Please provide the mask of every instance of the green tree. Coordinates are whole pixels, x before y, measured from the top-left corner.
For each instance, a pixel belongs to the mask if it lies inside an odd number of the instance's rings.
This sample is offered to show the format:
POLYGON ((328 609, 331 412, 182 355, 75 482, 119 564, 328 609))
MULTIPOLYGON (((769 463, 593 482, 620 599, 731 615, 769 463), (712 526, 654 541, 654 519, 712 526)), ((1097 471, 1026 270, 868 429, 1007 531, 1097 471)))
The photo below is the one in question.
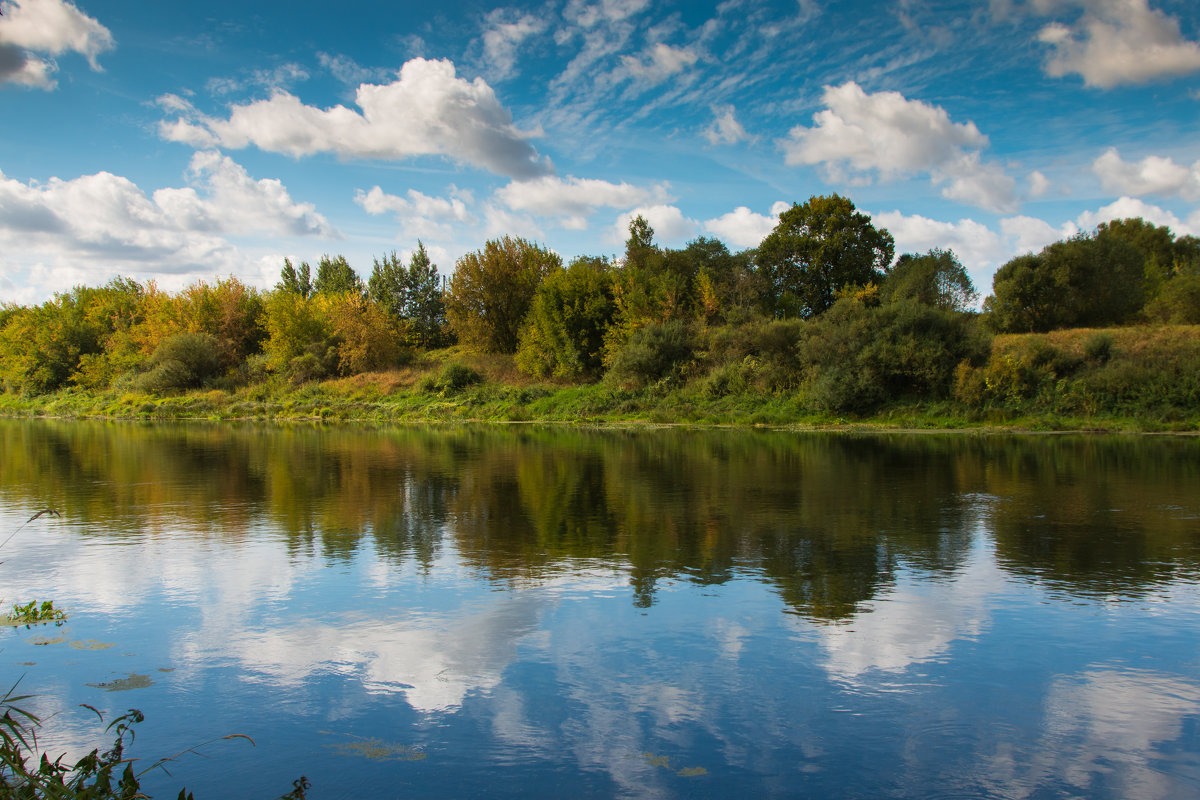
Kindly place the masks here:
POLYGON ((779 223, 759 246, 756 258, 757 267, 764 284, 764 299, 767 311, 779 317, 798 316, 807 318, 821 313, 832 306, 837 291, 844 287, 879 282, 890 265, 894 252, 894 242, 888 231, 876 229, 868 216, 858 212, 851 201, 838 195, 812 197, 803 205, 796 204, 781 214, 779 223))
POLYGON ((422 242, 418 241, 418 248, 410 257, 405 280, 405 317, 409 320, 412 333, 418 345, 428 348, 442 346, 446 341, 446 308, 437 268, 432 262, 422 242))
POLYGON ((394 317, 401 318, 405 317, 407 289, 407 271, 395 250, 381 259, 376 258, 367 285, 368 296, 394 317))
POLYGON ((365 288, 361 279, 348 263, 344 257, 340 255, 332 258, 325 254, 319 261, 316 279, 313 284, 313 292, 319 294, 364 293, 365 288))
POLYGON ((562 267, 561 258, 553 252, 520 238, 506 236, 501 239, 488 241, 482 250, 466 254, 458 260, 446 300, 446 311, 450 324, 462 343, 479 351, 513 353, 518 347, 521 324, 532 303, 537 288, 544 278, 562 267))
POLYGON ((904 254, 897 261, 880 286, 880 293, 883 303, 889 303, 904 299, 912 299, 924 305, 955 311, 967 311, 979 298, 965 269, 951 250, 932 249, 926 255, 904 254))
POLYGON ((700 237, 686 244, 676 257, 689 265, 688 270, 693 275, 694 287, 693 292, 697 315, 707 322, 729 321, 730 316, 757 307, 762 297, 757 276, 752 268, 753 251, 731 253, 724 243, 714 238, 700 237))
POLYGON ((683 251, 665 250, 655 245, 653 229, 642 216, 631 219, 624 258, 614 273, 613 292, 616 311, 613 324, 609 327, 605 345, 606 358, 610 359, 626 345, 633 333, 648 325, 664 323, 671 320, 692 320, 697 304, 697 278, 700 266, 697 260, 683 251))
POLYGON ((1065 327, 1084 327, 1120 324, 1132 318, 1143 306, 1145 257, 1138 248, 1120 237, 1082 234, 1050 245, 1037 254, 1017 257, 1000 268, 993 277, 993 295, 985 301, 984 307, 994 328, 1002 332, 1042 332, 1065 327))
POLYGON ((278 289, 300 295, 301 297, 306 298, 310 296, 313 290, 310 265, 306 262, 301 262, 299 269, 295 268, 290 259, 285 258, 280 281, 277 285, 278 289))
POLYGON ((566 269, 550 274, 538 288, 523 327, 516 357, 517 366, 528 374, 539 376, 552 375, 563 378, 598 375, 602 369, 604 336, 615 314, 612 278, 606 258, 578 257, 566 269))

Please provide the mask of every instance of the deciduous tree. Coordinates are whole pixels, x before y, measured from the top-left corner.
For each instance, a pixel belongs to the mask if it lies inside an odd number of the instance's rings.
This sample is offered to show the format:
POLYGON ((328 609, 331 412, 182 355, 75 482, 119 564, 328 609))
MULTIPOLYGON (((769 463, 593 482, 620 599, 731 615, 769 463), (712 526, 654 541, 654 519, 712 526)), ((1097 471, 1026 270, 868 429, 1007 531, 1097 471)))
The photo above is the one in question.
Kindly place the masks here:
POLYGON ((519 343, 520 326, 531 305, 537 287, 545 277, 562 267, 561 259, 557 254, 523 239, 506 236, 500 239, 488 241, 482 250, 470 253, 458 259, 446 302, 447 315, 451 325, 462 343, 479 351, 510 353, 515 352, 519 343))
POLYGON ((821 313, 832 306, 837 291, 844 287, 880 281, 890 265, 894 252, 894 241, 886 229, 876 229, 867 215, 857 212, 852 201, 838 195, 811 197, 804 205, 796 204, 781 214, 779 223, 760 245, 757 252, 756 263, 764 284, 764 299, 767 311, 779 317, 797 316, 810 317, 821 313))

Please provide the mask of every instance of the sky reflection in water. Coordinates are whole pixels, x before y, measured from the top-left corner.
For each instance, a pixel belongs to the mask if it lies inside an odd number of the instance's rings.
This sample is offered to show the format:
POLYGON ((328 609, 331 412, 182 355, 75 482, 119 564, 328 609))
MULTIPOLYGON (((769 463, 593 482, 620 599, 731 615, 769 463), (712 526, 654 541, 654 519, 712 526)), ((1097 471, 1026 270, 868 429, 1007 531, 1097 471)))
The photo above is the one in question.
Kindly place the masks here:
POLYGON ((589 432, 536 429, 348 429, 123 425, 0 422, 0 530, 13 530, 42 506, 55 505, 65 519, 35 521, 2 551, 0 594, 6 601, 52 598, 72 614, 66 627, 4 632, 0 664, 52 719, 46 741, 76 752, 101 742, 84 701, 113 714, 134 706, 146 712, 137 754, 152 759, 227 733, 248 733, 259 746, 225 741, 207 748, 220 761, 186 757, 147 786, 169 797, 184 783, 200 797, 277 796, 301 773, 313 780, 317 796, 551 796, 720 797, 747 792, 775 796, 1180 797, 1200 793, 1199 501, 1200 443, 1191 440, 988 437, 873 437, 689 431, 589 432))

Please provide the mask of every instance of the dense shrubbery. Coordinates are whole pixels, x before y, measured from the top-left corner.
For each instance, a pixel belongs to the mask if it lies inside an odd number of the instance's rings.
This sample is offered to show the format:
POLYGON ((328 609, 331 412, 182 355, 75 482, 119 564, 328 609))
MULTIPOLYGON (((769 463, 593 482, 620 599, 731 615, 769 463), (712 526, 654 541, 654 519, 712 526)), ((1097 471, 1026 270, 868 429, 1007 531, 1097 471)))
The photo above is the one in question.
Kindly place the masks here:
POLYGON ((738 405, 774 404, 805 413, 866 414, 892 403, 954 402, 978 412, 1024 408, 1127 409, 1148 401, 1147 385, 1182 403, 1192 397, 1191 352, 1184 338, 1152 359, 1127 357, 1127 341, 1115 332, 1098 332, 1067 347, 1034 337, 991 345, 992 332, 1051 332, 1064 327, 1156 323, 1174 325, 1200 322, 1200 241, 1139 220, 1120 220, 1014 259, 998 271, 983 315, 970 311, 977 295, 960 261, 948 250, 903 255, 892 265, 892 239, 845 199, 834 195, 791 207, 759 248, 733 254, 719 240, 700 238, 679 249, 659 247, 645 218, 634 218, 623 256, 615 260, 580 256, 565 270, 558 255, 525 240, 503 237, 458 260, 447 292, 422 244, 405 264, 395 252, 377 261, 366 284, 341 256, 321 258, 316 270, 285 260, 278 286, 264 293, 231 278, 194 284, 175 294, 121 279, 97 289, 78 288, 35 307, 0 307, 0 381, 10 397, 26 397, 79 387, 93 393, 170 395, 189 390, 234 391, 249 384, 300 384, 393 369, 416 361, 418 377, 406 382, 440 394, 459 392, 483 378, 479 370, 456 363, 421 381, 418 374, 445 359, 418 353, 454 342, 476 367, 482 359, 506 359, 507 371, 488 372, 489 385, 524 382, 528 377, 605 383, 588 401, 649 388, 660 399, 675 393, 738 405), (1098 390, 1119 398, 1111 403, 1086 399, 1098 390))

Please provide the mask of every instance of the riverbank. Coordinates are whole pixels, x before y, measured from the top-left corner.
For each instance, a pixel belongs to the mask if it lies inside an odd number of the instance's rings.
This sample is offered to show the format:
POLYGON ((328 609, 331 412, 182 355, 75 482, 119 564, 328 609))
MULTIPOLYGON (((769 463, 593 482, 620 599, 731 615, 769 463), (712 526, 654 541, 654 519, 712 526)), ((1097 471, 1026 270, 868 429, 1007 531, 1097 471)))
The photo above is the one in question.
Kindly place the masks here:
POLYGON ((42 395, 0 394, 0 416, 148 420, 221 420, 387 422, 535 422, 600 424, 631 423, 818 428, 879 428, 883 429, 1159 432, 1200 432, 1200 326, 1161 326, 1068 331, 994 337, 988 358, 980 366, 960 365, 949 398, 909 397, 887 401, 860 413, 823 410, 804 378, 792 389, 771 389, 753 375, 754 366, 701 368, 647 385, 633 386, 607 381, 592 383, 550 382, 529 377, 517 369, 511 356, 473 353, 458 347, 431 351, 401 368, 297 385, 272 374, 244 386, 162 394, 128 389, 87 390, 73 387, 42 395))

